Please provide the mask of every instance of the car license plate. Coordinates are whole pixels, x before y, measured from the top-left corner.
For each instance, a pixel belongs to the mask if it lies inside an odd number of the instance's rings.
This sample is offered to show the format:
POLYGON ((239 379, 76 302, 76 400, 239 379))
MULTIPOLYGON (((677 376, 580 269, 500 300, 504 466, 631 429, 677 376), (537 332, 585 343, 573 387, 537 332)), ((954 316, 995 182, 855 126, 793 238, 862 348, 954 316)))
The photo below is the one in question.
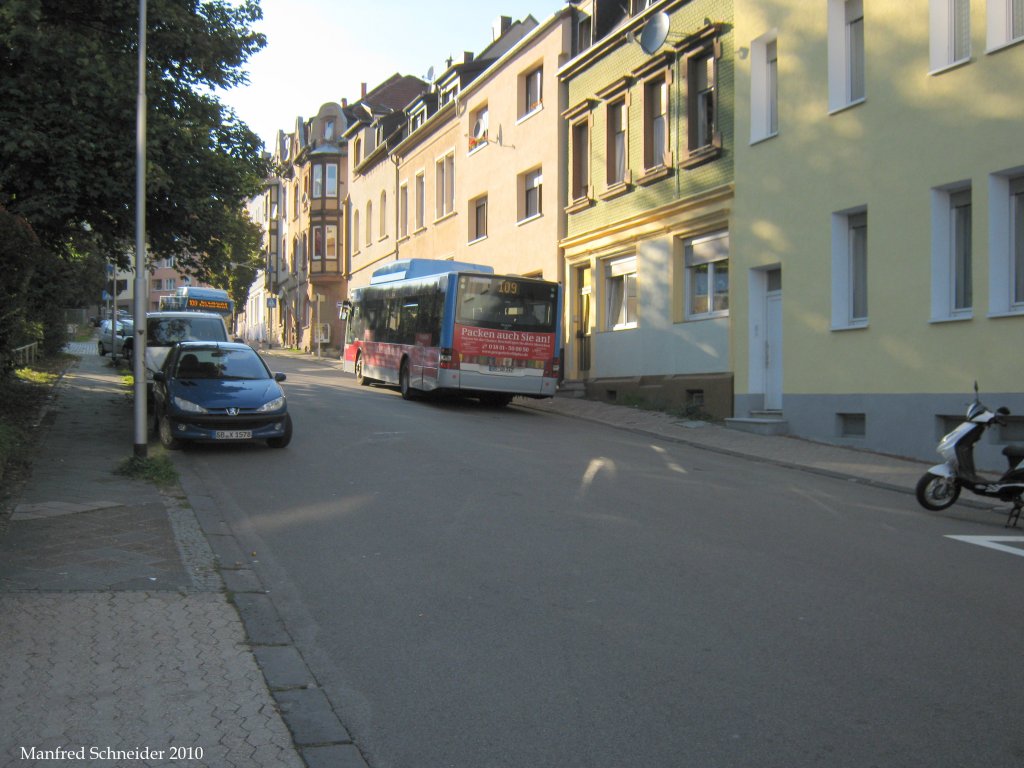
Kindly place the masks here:
POLYGON ((494 373, 512 374, 515 373, 515 368, 512 366, 494 365, 488 365, 488 371, 494 373))
POLYGON ((252 430, 219 430, 215 432, 215 439, 220 440, 235 440, 252 439, 252 430))

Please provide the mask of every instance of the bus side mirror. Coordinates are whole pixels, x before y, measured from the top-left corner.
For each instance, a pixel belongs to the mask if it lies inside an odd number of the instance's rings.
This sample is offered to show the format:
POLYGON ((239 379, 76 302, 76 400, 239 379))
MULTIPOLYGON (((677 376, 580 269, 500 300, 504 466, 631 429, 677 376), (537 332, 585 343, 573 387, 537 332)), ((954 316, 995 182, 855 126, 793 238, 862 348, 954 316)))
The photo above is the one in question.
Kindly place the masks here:
POLYGON ((346 321, 349 317, 352 309, 352 305, 350 301, 344 301, 341 306, 339 310, 339 319, 346 321))

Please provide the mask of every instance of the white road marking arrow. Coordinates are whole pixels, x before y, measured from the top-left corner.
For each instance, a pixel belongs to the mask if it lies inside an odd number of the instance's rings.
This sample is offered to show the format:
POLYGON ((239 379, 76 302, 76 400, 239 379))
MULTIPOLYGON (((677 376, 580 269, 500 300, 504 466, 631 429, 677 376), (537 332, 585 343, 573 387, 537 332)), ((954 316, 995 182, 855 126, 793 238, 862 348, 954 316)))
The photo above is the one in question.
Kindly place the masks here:
POLYGON ((973 536, 947 535, 946 537, 956 540, 1024 557, 1024 537, 1018 536, 973 536), (1019 546, 1009 546, 1003 542, 1013 542, 1019 546))

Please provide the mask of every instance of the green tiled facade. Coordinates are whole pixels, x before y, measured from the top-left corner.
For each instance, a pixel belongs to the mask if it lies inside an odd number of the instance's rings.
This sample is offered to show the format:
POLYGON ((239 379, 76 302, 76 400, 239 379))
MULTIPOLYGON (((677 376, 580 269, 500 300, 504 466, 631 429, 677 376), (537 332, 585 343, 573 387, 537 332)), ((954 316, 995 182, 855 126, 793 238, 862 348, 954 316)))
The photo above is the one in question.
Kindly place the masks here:
MULTIPOLYGON (((662 4, 658 9, 667 13, 671 21, 669 37, 654 59, 674 50, 680 39, 705 27, 705 18, 722 25, 718 81, 719 128, 723 141, 722 153, 717 159, 691 169, 676 169, 667 177, 644 186, 633 184, 631 191, 609 200, 596 199, 590 207, 568 215, 567 234, 570 238, 623 219, 701 194, 733 181, 734 135, 734 68, 733 3, 729 0, 692 0, 662 4)), ((639 43, 627 40, 624 33, 618 33, 619 43, 586 64, 566 78, 569 109, 588 101, 591 105, 590 156, 591 184, 598 193, 605 184, 607 122, 606 105, 597 95, 617 81, 645 66, 653 58, 644 52, 639 43)), ((672 58, 669 67, 673 73, 673 81, 669 87, 670 145, 674 158, 678 158, 678 147, 687 129, 686 77, 681 71, 685 43, 672 58)), ((636 139, 643 136, 642 80, 638 79, 630 85, 627 130, 628 168, 633 170, 634 178, 643 166, 643 142, 636 139)), ((572 138, 570 134, 569 158, 573 156, 572 138)), ((589 59, 585 52, 580 58, 589 59)))

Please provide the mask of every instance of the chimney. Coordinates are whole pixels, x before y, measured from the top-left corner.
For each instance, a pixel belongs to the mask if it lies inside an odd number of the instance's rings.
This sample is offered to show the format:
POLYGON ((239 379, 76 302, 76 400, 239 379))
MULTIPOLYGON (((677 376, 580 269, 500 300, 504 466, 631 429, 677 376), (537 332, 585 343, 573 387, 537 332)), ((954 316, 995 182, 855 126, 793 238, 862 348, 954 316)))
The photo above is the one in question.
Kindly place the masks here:
POLYGON ((464 63, 469 63, 473 61, 474 57, 473 52, 468 51, 464 51, 464 63))
POLYGON ((342 98, 341 103, 342 108, 347 108, 348 104, 348 102, 347 98, 342 98))
POLYGON ((511 17, 505 16, 500 16, 492 23, 492 42, 497 40, 503 36, 511 27, 511 17))
POLYGON ((361 98, 365 98, 367 95, 367 83, 362 81, 361 86, 361 98))

